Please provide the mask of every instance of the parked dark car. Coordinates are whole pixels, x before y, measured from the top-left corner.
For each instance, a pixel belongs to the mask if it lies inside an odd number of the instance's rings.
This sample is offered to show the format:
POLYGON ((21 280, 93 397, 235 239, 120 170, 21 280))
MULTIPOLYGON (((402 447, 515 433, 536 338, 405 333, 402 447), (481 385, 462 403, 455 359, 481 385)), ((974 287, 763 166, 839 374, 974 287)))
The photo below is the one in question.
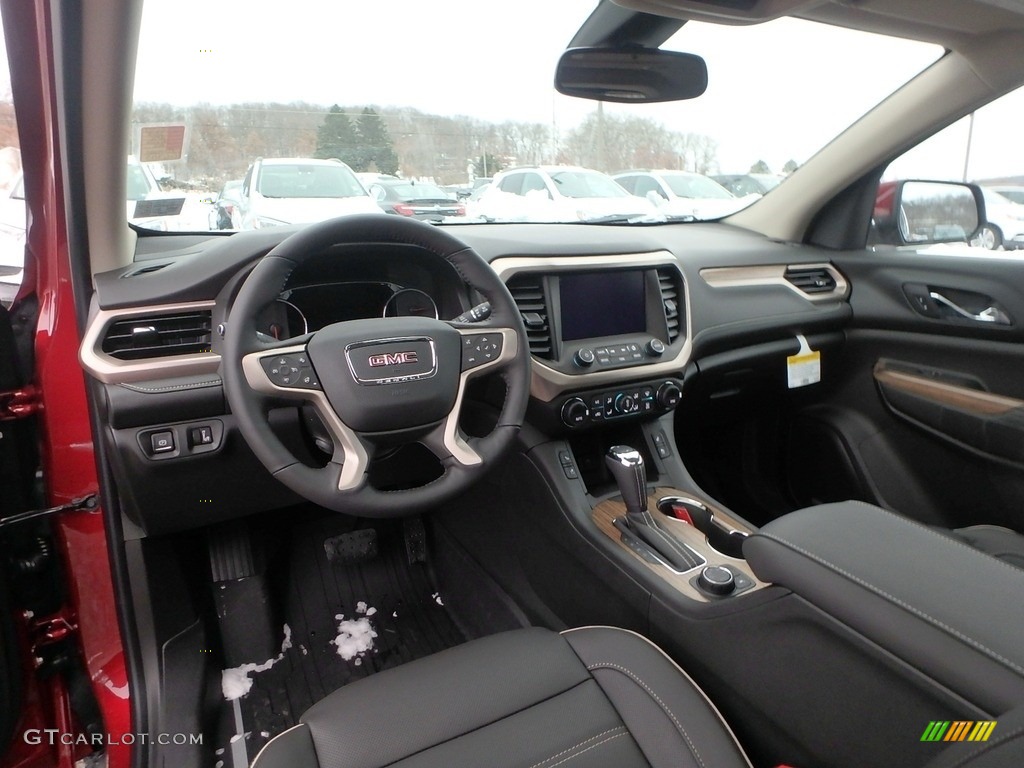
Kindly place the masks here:
POLYGON ((239 229, 241 224, 239 208, 241 201, 241 195, 242 179, 226 182, 214 203, 210 215, 210 228, 218 230, 239 229))
POLYGON ((427 221, 438 222, 453 216, 465 216, 465 206, 454 200, 437 185, 407 180, 382 180, 370 185, 369 191, 386 213, 405 216, 427 221))

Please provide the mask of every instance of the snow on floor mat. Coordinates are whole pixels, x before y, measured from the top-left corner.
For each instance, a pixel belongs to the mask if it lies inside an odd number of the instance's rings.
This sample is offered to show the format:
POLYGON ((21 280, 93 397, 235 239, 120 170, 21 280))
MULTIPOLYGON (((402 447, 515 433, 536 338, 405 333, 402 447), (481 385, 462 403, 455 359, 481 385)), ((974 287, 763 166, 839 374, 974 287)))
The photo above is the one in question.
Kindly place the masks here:
POLYGON ((377 525, 379 554, 376 558, 354 564, 330 563, 323 542, 353 529, 345 518, 326 518, 293 532, 289 556, 290 572, 271 575, 287 579, 281 656, 272 660, 254 660, 254 669, 227 670, 222 683, 226 699, 250 687, 241 697, 226 701, 228 724, 221 730, 232 734, 217 757, 228 768, 238 763, 240 748, 237 721, 240 717, 245 750, 250 761, 269 738, 295 724, 302 713, 318 700, 347 683, 461 643, 467 640, 450 616, 424 563, 409 564, 401 524, 384 523, 377 525))

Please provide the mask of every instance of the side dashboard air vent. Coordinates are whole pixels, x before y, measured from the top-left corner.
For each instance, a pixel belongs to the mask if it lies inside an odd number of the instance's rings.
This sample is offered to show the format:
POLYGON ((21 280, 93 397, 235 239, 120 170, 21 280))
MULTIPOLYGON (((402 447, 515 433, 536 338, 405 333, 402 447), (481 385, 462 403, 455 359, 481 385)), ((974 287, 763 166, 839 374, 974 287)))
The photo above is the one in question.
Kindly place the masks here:
POLYGON ((674 342, 686 329, 682 326, 684 314, 684 302, 681 276, 676 269, 669 267, 658 267, 657 272, 661 299, 668 330, 668 343, 674 342))
POLYGON ((831 293, 836 290, 837 286, 835 278, 827 268, 815 266, 806 268, 796 267, 787 267, 783 277, 796 288, 806 294, 811 295, 831 293))
POLYGON ((166 357, 209 352, 211 345, 212 312, 208 308, 196 310, 115 320, 106 330, 102 343, 102 351, 115 358, 125 360, 166 357))
POLYGON ((522 316, 526 329, 531 356, 550 359, 552 355, 552 345, 547 303, 543 285, 543 278, 540 274, 520 273, 510 279, 507 286, 522 316))
POLYGON ((131 278, 154 273, 163 269, 171 264, 171 262, 159 263, 146 265, 133 270, 121 276, 121 279, 131 278))

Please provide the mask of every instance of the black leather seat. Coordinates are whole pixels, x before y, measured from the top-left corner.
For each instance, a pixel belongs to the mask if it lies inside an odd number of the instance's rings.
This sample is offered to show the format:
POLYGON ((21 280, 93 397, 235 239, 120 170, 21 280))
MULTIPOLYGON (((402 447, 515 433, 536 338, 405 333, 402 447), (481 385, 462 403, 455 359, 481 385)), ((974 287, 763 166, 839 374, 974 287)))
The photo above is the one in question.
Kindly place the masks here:
MULTIPOLYGON (((341 688, 311 707, 298 725, 272 739, 257 756, 251 768, 557 768, 668 768, 749 768, 750 764, 725 721, 695 683, 657 647, 633 632, 605 627, 590 627, 557 634, 543 629, 524 629, 487 637, 378 674, 341 688)), ((1024 764, 1024 707, 1001 716, 995 734, 985 743, 953 745, 927 764, 930 768, 1019 768, 1024 764)))
POLYGON ((658 648, 640 636, 624 630, 600 627, 556 633, 541 629, 525 629, 487 637, 375 675, 339 689, 309 709, 296 726, 271 740, 253 762, 253 768, 455 768, 459 766, 487 766, 491 768, 596 768, 667 767, 730 768, 750 765, 729 728, 699 688, 658 648))
POLYGON ((973 547, 1018 567, 1024 568, 1024 536, 1006 527, 991 525, 978 525, 957 529, 950 532, 954 537, 973 547))

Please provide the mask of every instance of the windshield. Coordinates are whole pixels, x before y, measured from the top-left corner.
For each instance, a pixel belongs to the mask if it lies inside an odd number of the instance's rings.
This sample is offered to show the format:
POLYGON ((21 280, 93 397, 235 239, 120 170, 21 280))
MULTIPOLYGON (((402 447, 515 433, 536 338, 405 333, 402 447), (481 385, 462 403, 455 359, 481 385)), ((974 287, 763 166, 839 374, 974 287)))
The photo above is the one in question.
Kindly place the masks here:
MULTIPOLYGON (((552 82, 558 57, 597 4, 592 0, 522 0, 514 9, 486 0, 445 8, 404 0, 393 3, 328 3, 312 0, 272 4, 254 0, 148 0, 144 6, 135 84, 131 153, 149 166, 164 189, 187 198, 180 214, 162 223, 165 230, 254 228, 260 217, 245 194, 232 217, 217 217, 212 202, 228 180, 242 179, 258 159, 334 158, 369 180, 384 174, 445 187, 453 196, 468 197, 480 180, 517 167, 546 168, 566 197, 619 197, 635 215, 635 200, 604 176, 643 168, 684 171, 706 175, 790 174, 847 126, 943 54, 940 47, 790 19, 743 27, 688 22, 662 48, 695 53, 707 59, 710 86, 703 96, 689 101, 641 105, 603 104, 556 94, 552 82), (387 50, 429 50, 448 59, 453 69, 414 71, 381 55, 385 38, 387 50), (176 144, 180 151, 170 156, 148 153, 145 149, 176 144)), ((251 186, 266 196, 298 201, 272 215, 295 222, 338 213, 313 210, 313 198, 356 194, 342 165, 335 169, 279 169, 251 186)), ((568 210, 537 193, 507 207, 481 197, 445 223, 503 222, 506 209, 518 220, 561 221, 568 210)), ((735 207, 757 204, 757 194, 742 198, 735 207)), ((723 215, 709 207, 706 219, 723 215)), ((599 216, 615 216, 614 205, 599 216)))

